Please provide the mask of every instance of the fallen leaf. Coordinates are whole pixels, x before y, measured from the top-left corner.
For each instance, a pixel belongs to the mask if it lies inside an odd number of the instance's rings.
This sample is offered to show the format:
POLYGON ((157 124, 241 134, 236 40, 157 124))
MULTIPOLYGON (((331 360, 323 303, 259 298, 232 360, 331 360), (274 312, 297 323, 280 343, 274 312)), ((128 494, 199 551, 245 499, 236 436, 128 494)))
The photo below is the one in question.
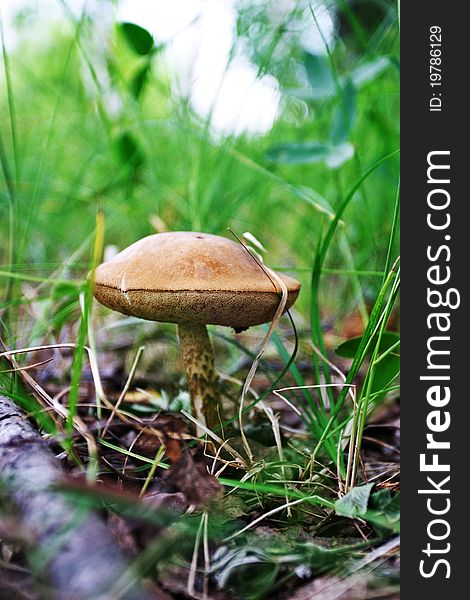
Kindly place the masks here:
POLYGON ((197 506, 202 506, 207 504, 212 500, 221 495, 222 490, 222 486, 214 476, 210 474, 204 461, 199 455, 197 450, 192 450, 186 449, 182 454, 180 460, 176 463, 166 472, 162 478, 161 484, 164 488, 162 491, 183 493, 189 504, 193 504, 197 506))

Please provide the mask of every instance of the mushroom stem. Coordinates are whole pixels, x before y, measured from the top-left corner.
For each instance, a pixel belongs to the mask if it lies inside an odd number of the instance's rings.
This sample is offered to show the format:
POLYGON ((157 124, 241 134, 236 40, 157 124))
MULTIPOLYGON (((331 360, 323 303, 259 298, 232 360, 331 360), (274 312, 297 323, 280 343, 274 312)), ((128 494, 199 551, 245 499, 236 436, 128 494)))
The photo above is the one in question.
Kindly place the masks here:
POLYGON ((217 386, 217 378, 214 366, 214 354, 205 324, 189 323, 178 324, 178 332, 183 360, 187 374, 193 412, 194 416, 209 429, 213 430, 219 427, 222 421, 221 409, 218 401, 217 386))

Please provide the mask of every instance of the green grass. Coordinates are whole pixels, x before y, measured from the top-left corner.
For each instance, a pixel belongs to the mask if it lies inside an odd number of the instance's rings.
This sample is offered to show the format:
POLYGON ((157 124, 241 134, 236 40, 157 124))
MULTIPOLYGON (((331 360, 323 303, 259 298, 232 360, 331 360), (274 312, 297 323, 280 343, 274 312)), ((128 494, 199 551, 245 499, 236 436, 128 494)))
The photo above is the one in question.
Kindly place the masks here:
MULTIPOLYGON (((137 55, 119 27, 109 31, 104 46, 93 45, 94 25, 85 14, 76 20, 67 12, 67 26, 52 29, 46 41, 39 43, 25 35, 13 53, 3 46, 0 105, 0 319, 2 351, 65 342, 77 344, 59 385, 66 389, 68 417, 52 419, 40 394, 31 394, 22 372, 11 373, 12 363, 1 358, 0 388, 34 416, 43 431, 54 434, 91 482, 105 469, 92 445, 84 458, 78 417, 105 420, 110 413, 99 391, 87 400, 96 407, 81 408, 81 386, 90 354, 101 364, 104 325, 113 318, 109 312, 92 306, 92 273, 108 244, 123 247, 154 231, 155 222, 171 230, 198 230, 229 236, 228 227, 238 235, 249 230, 268 250, 265 262, 300 279, 304 288, 290 318, 284 317, 270 342, 253 384, 257 394, 244 404, 244 425, 249 425, 252 408, 264 401, 269 405, 273 390, 298 386, 299 392, 285 397, 296 405, 301 417, 302 435, 290 437, 286 446, 261 452, 256 447, 245 471, 220 475, 226 500, 234 497, 243 504, 242 516, 253 510, 281 529, 298 527, 325 533, 324 521, 334 521, 335 500, 364 481, 359 456, 368 417, 391 401, 398 388, 397 344, 384 350, 382 343, 392 316, 396 314, 399 289, 398 232, 399 198, 399 75, 397 6, 386 2, 376 24, 366 27, 362 14, 341 0, 334 5, 343 27, 325 57, 308 57, 288 31, 297 9, 277 29, 270 28, 263 5, 244 4, 239 17, 240 40, 262 73, 276 74, 282 89, 280 116, 266 136, 230 136, 220 139, 211 132, 210 115, 205 121, 193 113, 187 100, 173 94, 171 80, 160 51, 137 55), (333 353, 353 313, 359 314, 365 327, 349 364, 333 353), (107 108, 110 92, 118 98, 123 109, 117 114, 107 108), (145 73, 145 82, 136 93, 136 75, 145 73), (248 34, 251 22, 259 27, 255 41, 248 34), (344 372, 344 385, 331 365, 337 363, 344 372), (343 149, 352 149, 352 156, 341 163, 343 149)), ((213 507, 196 523, 191 515, 169 528, 167 535, 149 545, 138 561, 140 572, 151 572, 156 560, 166 555, 195 561, 208 539, 232 552, 250 548, 250 528, 237 538, 224 519, 225 503, 220 513, 213 507)), ((244 356, 253 361, 265 329, 260 328, 253 343, 216 327, 211 333, 221 351, 217 366, 243 383, 248 368, 235 369, 244 356)), ((276 574, 259 581, 259 596, 250 588, 250 597, 259 598, 294 576, 292 565, 312 563, 312 548, 296 546, 296 559, 279 558, 278 536, 257 560, 276 574)), ((149 459, 114 439, 101 439, 99 427, 94 438, 101 450, 117 453, 135 461, 146 490, 155 472, 169 465, 160 453, 149 459)), ((365 535, 372 541, 397 531, 386 519, 388 503, 373 513, 365 535)), ((135 515, 141 508, 129 498, 125 507, 90 491, 90 501, 135 515)), ((157 324, 150 333, 170 340, 174 330, 157 324)), ((223 384, 228 395, 237 399, 242 389, 229 379, 223 384)), ((368 550, 340 545, 342 560, 368 550)), ((143 322, 132 325, 136 341, 149 335, 143 322)), ((14 356, 18 367, 28 363, 29 352, 14 356)), ((140 519, 159 519, 147 511, 140 519)), ((111 335, 128 329, 124 322, 111 335)), ((236 408, 228 421, 238 422, 236 408)), ((310 27, 319 25, 313 12, 310 27)), ((164 393, 174 393, 178 381, 164 393)), ((336 559, 324 563, 336 569, 336 559)), ((224 581, 230 580, 225 562, 224 581)))

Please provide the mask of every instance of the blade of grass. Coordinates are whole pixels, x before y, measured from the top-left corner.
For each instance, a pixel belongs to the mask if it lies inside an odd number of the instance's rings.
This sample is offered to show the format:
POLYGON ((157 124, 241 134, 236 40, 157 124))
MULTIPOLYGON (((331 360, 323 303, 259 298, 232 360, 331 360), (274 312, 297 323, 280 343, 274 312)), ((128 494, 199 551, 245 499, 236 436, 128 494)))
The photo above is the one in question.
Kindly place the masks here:
MULTIPOLYGON (((394 152, 381 158, 365 171, 351 188, 340 205, 333 219, 329 225, 323 238, 318 243, 312 270, 311 283, 311 316, 312 338, 314 345, 318 347, 323 355, 327 354, 326 348, 323 336, 319 298, 320 279, 323 269, 323 265, 336 229, 342 217, 344 212, 353 198, 355 193, 366 179, 383 163, 398 152, 394 152)), ((331 377, 329 365, 325 361, 321 361, 315 354, 313 360, 315 373, 317 381, 321 381, 320 370, 320 363, 325 376, 327 384, 331 377)), ((332 408, 332 415, 336 415, 335 402, 330 394, 330 401, 332 408)), ((335 463, 337 460, 336 451, 329 452, 331 458, 335 463)), ((345 393, 342 392, 336 402, 344 403, 345 393)), ((347 384, 353 381, 348 379, 347 384)))
MULTIPOLYGON (((386 302, 386 295, 389 287, 395 278, 395 264, 390 272, 371 312, 368 323, 361 340, 346 379, 345 384, 352 384, 366 356, 369 347, 376 334, 378 328, 385 317, 383 310, 386 302)), ((345 400, 349 388, 345 387, 340 393, 327 425, 324 430, 322 435, 314 450, 311 461, 313 462, 333 426, 345 400)))
MULTIPOLYGON (((96 223, 95 236, 90 267, 91 274, 87 282, 86 290, 80 294, 81 302, 82 314, 79 327, 79 333, 77 342, 77 346, 74 353, 71 371, 71 387, 68 399, 68 407, 69 413, 66 422, 66 431, 71 434, 74 424, 74 419, 77 413, 79 394, 79 389, 85 352, 85 347, 92 304, 94 279, 94 271, 102 256, 104 243, 104 213, 99 209, 96 216, 96 223)), ((69 450, 72 450, 73 441, 69 440, 69 450)))

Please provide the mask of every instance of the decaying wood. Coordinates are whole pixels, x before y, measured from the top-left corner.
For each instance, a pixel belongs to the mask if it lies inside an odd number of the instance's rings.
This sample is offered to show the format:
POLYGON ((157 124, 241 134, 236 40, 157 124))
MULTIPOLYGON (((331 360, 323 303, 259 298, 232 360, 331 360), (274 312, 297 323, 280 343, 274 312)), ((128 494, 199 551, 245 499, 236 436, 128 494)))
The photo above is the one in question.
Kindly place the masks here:
POLYGON ((48 599, 61 600, 115 600, 150 600, 150 596, 131 578, 126 579, 132 583, 116 591, 116 584, 130 567, 111 534, 97 514, 82 507, 74 506, 73 502, 50 488, 62 480, 64 475, 58 462, 40 435, 10 399, 0 394, 0 486, 2 493, 17 511, 22 526, 31 531, 36 541, 34 551, 31 555, 31 568, 49 588, 45 595, 48 599))

